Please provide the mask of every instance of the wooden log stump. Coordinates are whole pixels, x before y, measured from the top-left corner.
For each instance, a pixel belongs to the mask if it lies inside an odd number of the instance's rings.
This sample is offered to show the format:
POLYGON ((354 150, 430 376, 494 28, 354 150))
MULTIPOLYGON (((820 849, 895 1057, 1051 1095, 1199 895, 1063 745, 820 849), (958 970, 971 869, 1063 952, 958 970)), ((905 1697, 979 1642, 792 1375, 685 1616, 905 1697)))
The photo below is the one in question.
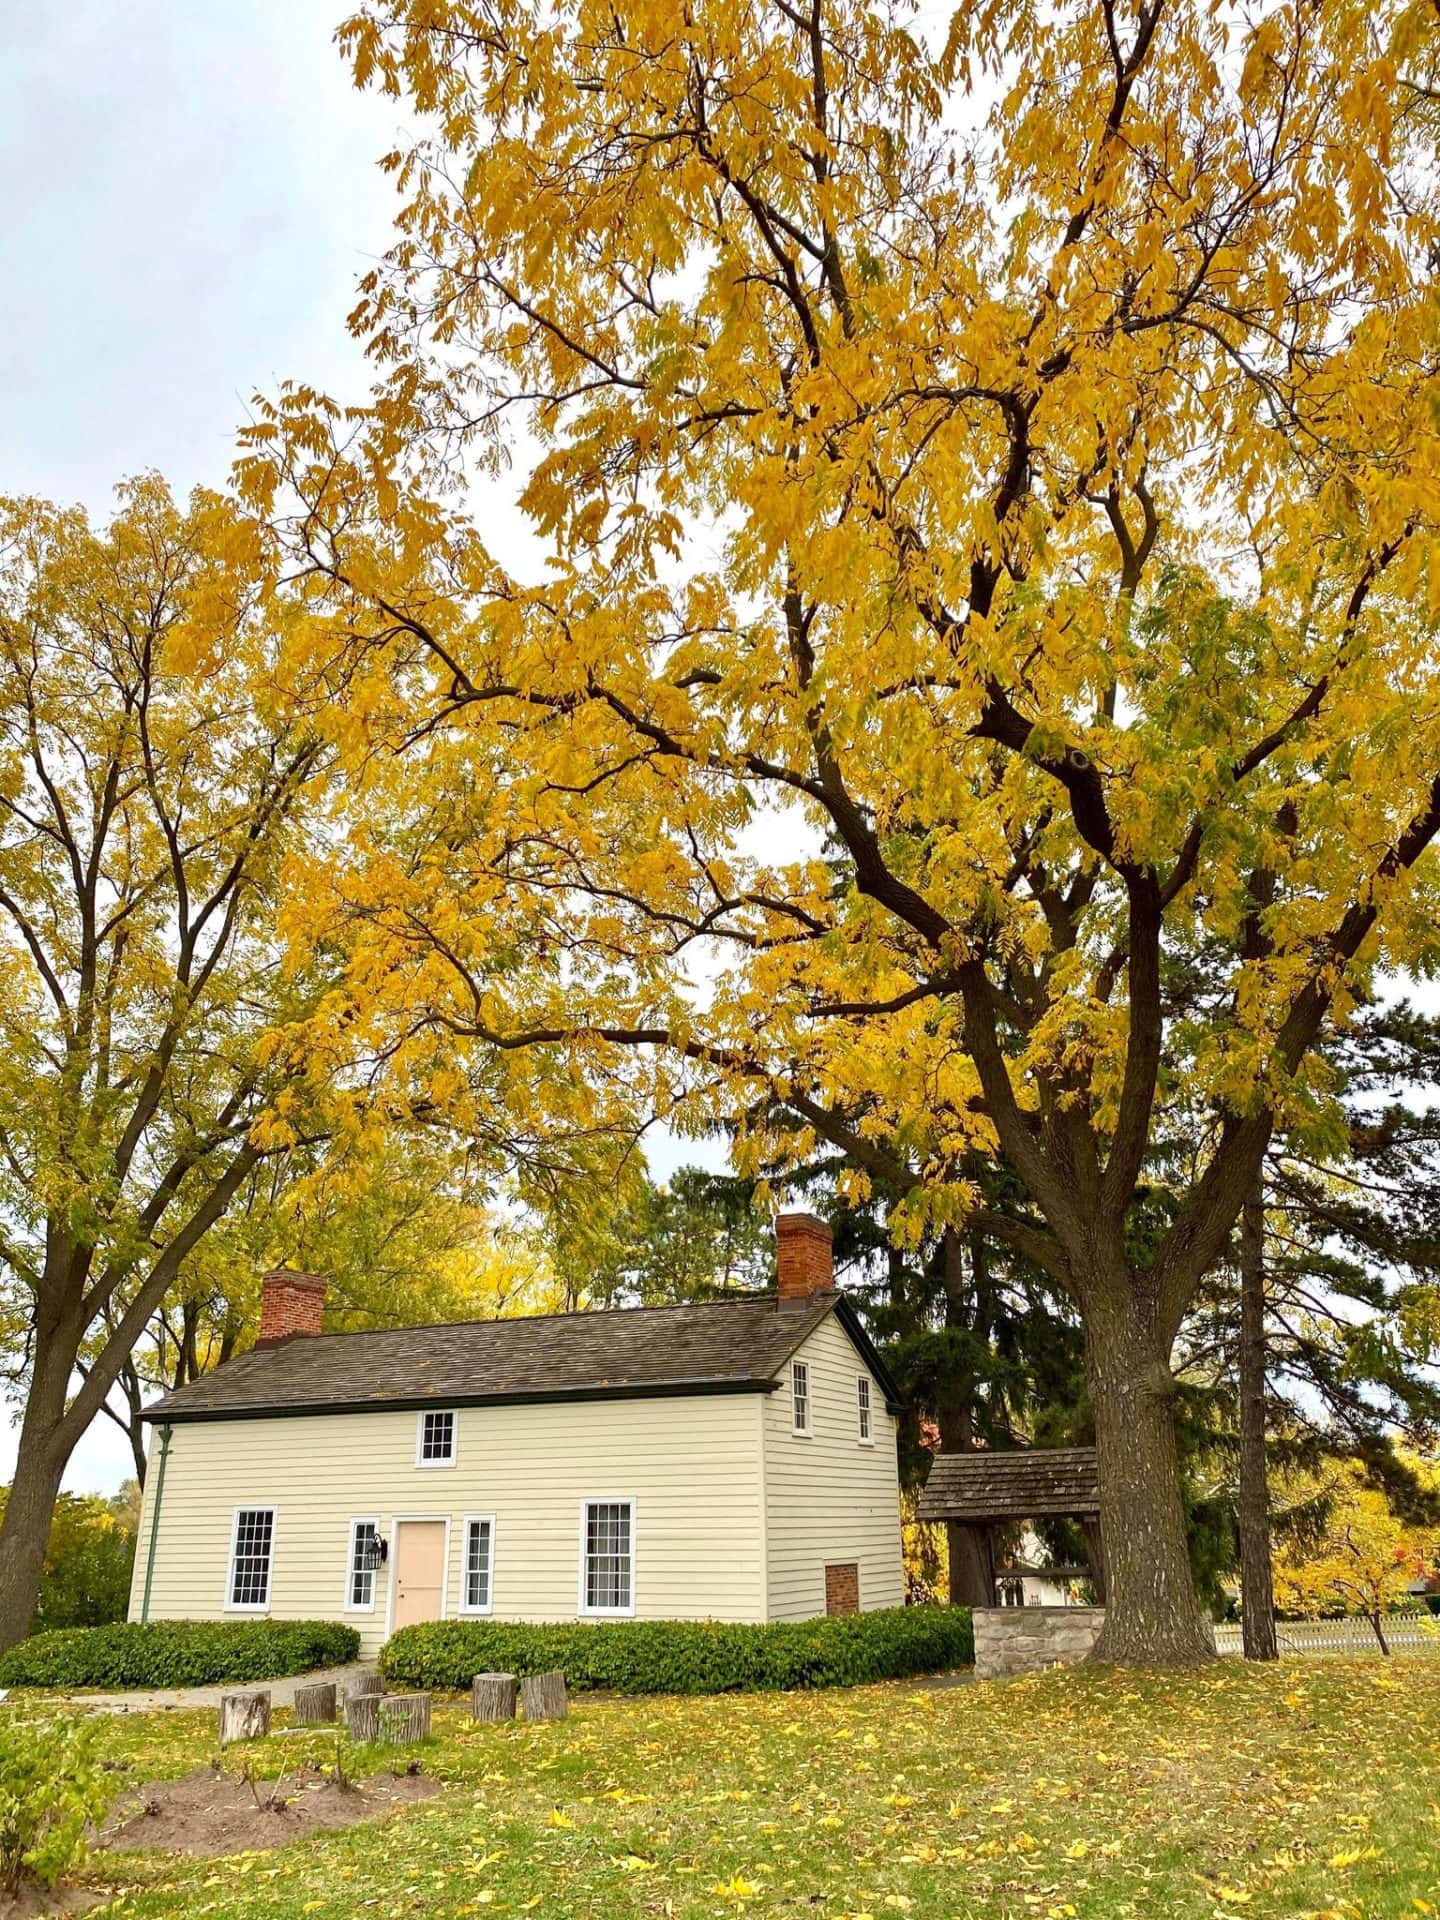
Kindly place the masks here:
POLYGON ((347 1703, 353 1697, 359 1697, 385 1693, 385 1684, 377 1668, 366 1667, 358 1670, 345 1681, 344 1690, 344 1698, 347 1703))
POLYGON ((427 1739, 430 1734, 431 1696, 428 1692, 382 1696, 379 1702, 378 1722, 380 1741, 390 1744, 410 1744, 427 1739))
POLYGON ((232 1743, 262 1738, 268 1735, 270 1728, 271 1696, 268 1689, 256 1692, 232 1693, 221 1695, 219 1710, 219 1740, 222 1747, 232 1743))
POLYGON ((564 1718, 567 1713, 567 1698, 564 1672, 559 1670, 526 1676, 522 1684, 522 1700, 525 1720, 534 1721, 564 1718))
POLYGON ((379 1710, 383 1695, 376 1693, 347 1695, 345 1702, 345 1717, 350 1736, 354 1741, 368 1743, 379 1739, 379 1710))
POLYGON ((512 1720, 516 1713, 517 1691, 516 1675, 509 1673, 480 1673, 473 1677, 471 1699, 472 1719, 477 1722, 500 1722, 512 1720))
POLYGON ((322 1682, 296 1687, 294 1695, 294 1723, 298 1726, 309 1726, 331 1724, 337 1720, 337 1688, 334 1682, 322 1682))

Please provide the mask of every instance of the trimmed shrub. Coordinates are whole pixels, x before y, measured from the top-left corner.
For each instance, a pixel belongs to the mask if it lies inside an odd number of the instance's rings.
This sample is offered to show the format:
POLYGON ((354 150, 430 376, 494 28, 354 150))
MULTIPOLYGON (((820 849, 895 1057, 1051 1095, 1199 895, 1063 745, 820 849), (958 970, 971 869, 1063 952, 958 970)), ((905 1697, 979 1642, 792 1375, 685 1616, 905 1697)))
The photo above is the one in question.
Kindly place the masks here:
POLYGON ((935 1606, 914 1606, 794 1623, 752 1624, 676 1621, 623 1621, 545 1625, 463 1619, 409 1626, 396 1633, 381 1651, 380 1666, 387 1679, 407 1688, 466 1689, 477 1671, 508 1671, 520 1676, 559 1668, 572 1691, 600 1690, 631 1694, 706 1694, 846 1686, 953 1668, 973 1662, 973 1635, 969 1610, 935 1606))
POLYGON ((98 1817, 112 1794, 114 1782, 104 1773, 95 1754, 93 1730, 80 1723, 61 1720, 29 1721, 7 1716, 0 1723, 0 1899, 18 1897, 27 1875, 49 1887, 84 1856, 87 1822, 98 1817))
POLYGON ((43 1632, 21 1642, 0 1657, 0 1686, 47 1688, 168 1688, 263 1680, 354 1661, 359 1651, 359 1636, 353 1628, 329 1621, 168 1621, 43 1632))

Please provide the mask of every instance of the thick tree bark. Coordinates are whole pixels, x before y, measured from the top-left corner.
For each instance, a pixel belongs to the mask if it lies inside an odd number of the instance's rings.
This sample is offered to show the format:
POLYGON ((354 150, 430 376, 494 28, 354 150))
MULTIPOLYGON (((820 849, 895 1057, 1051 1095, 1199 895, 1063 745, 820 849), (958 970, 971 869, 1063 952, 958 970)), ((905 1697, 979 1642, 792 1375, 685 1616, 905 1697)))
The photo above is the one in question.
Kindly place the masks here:
POLYGON ((220 1695, 218 1733, 220 1746, 267 1737, 270 1731, 271 1715, 271 1692, 266 1689, 250 1692, 234 1692, 220 1695))
POLYGON ((0 1530, 0 1652, 24 1638, 31 1626, 39 1594, 52 1518, 70 1448, 58 1444, 56 1434, 64 1415, 70 1371, 71 1344, 63 1327, 48 1326, 37 1329, 34 1361, 10 1489, 0 1530))
POLYGON ((1105 1623, 1093 1656, 1099 1662, 1142 1667, 1196 1666, 1214 1658, 1213 1643, 1201 1620, 1193 1581, 1178 1474, 1168 1343, 1140 1314, 1129 1277, 1118 1277, 1091 1289, 1093 1305, 1086 1317, 1086 1373, 1095 1418, 1107 1595, 1105 1623))
POLYGON ((1104 1605, 1106 1601, 1105 1563, 1103 1529, 1099 1517, 1086 1517, 1081 1522, 1081 1528, 1085 1539, 1092 1584, 1099 1604, 1104 1605))
POLYGON ((379 1740, 388 1744, 412 1744, 429 1739, 431 1723, 431 1695, 427 1692, 380 1696, 377 1711, 377 1732, 379 1740))
POLYGON ((1238 1507, 1242 1601, 1242 1646, 1246 1660, 1273 1661, 1278 1657, 1272 1574, 1270 1511, 1265 1449, 1266 1381, 1264 1226, 1263 1186, 1259 1179, 1242 1212, 1240 1253, 1239 1422, 1240 1437, 1238 1507))
POLYGON ((54 1505, 70 1454, 102 1407, 124 1364, 187 1258, 226 1209, 261 1154, 247 1143, 238 1149, 186 1219, 169 1237, 119 1315, 107 1324, 107 1336, 72 1399, 69 1390, 87 1331, 100 1319, 130 1269, 121 1261, 95 1279, 96 1247, 52 1220, 48 1231, 45 1267, 36 1290, 33 1361, 12 1486, 0 1532, 0 1653, 27 1635, 33 1621, 54 1505))
POLYGON ((948 1566, 948 1597, 950 1605, 974 1608, 987 1608, 996 1605, 993 1549, 989 1528, 950 1520, 946 1523, 948 1566))
POLYGON ((501 1672, 488 1672, 475 1675, 472 1680, 471 1701, 472 1719, 477 1722, 507 1722, 515 1719, 518 1687, 516 1674, 501 1672))
POLYGON ((525 1719, 530 1722, 566 1718, 568 1710, 565 1676, 562 1670, 554 1670, 523 1677, 521 1684, 521 1699, 525 1719))
MULTIPOLYGON (((950 1520, 946 1525, 949 1604, 974 1608, 995 1606, 994 1558, 992 1537, 988 1528, 950 1520)), ((976 1381, 968 1369, 951 1374, 937 1397, 936 1416, 942 1452, 952 1454, 974 1450, 976 1381)), ((946 1328, 960 1327, 982 1334, 979 1319, 980 1256, 975 1255, 976 1301, 972 1304, 966 1300, 962 1239, 954 1228, 947 1228, 940 1248, 944 1285, 946 1328)))

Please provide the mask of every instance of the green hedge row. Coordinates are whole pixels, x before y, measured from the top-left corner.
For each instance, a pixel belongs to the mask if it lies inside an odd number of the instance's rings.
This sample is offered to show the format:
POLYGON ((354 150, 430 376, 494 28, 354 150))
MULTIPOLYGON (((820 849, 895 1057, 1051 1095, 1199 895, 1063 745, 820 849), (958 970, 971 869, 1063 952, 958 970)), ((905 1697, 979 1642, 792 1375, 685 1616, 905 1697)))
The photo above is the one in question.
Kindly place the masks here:
POLYGON ((359 1637, 353 1628, 331 1622, 254 1620, 213 1622, 169 1621, 48 1631, 18 1643, 0 1658, 0 1686, 47 1688, 166 1688, 261 1680, 352 1662, 358 1655, 359 1637))
POLYGON ((844 1686, 949 1669, 974 1661, 970 1611, 927 1604, 803 1622, 762 1625, 675 1621, 535 1625, 478 1619, 461 1619, 404 1627, 389 1640, 379 1657, 383 1673, 398 1686, 466 1690, 477 1671, 505 1671, 520 1675, 562 1668, 570 1690, 691 1694, 844 1686))

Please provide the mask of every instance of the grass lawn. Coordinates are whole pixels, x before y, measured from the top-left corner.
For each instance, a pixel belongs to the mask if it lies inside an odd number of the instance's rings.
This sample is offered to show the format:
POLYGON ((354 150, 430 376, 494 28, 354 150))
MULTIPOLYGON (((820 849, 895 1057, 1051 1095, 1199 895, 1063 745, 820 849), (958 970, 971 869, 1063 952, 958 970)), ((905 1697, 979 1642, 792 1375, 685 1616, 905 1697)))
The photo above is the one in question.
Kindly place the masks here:
MULTIPOLYGON (((93 1856, 85 1877, 126 1915, 336 1920, 529 1913, 567 1920, 688 1920, 702 1916, 913 1916, 913 1920, 1072 1920, 1133 1914, 1167 1920, 1327 1915, 1335 1920, 1440 1913, 1440 1662, 1397 1658, 1250 1670, 1231 1660, 1200 1676, 1146 1677, 1073 1670, 1009 1683, 926 1692, 909 1683, 813 1695, 578 1703, 567 1723, 477 1729, 458 1706, 442 1709, 423 1764, 447 1784, 440 1796, 378 1823, 223 1862, 114 1852, 93 1856)), ((212 1715, 174 1713, 108 1720, 105 1747, 140 1779, 185 1773, 211 1757, 212 1715)), ((335 1751, 330 1734, 284 1737, 228 1755, 253 1758, 263 1772, 335 1751)))

